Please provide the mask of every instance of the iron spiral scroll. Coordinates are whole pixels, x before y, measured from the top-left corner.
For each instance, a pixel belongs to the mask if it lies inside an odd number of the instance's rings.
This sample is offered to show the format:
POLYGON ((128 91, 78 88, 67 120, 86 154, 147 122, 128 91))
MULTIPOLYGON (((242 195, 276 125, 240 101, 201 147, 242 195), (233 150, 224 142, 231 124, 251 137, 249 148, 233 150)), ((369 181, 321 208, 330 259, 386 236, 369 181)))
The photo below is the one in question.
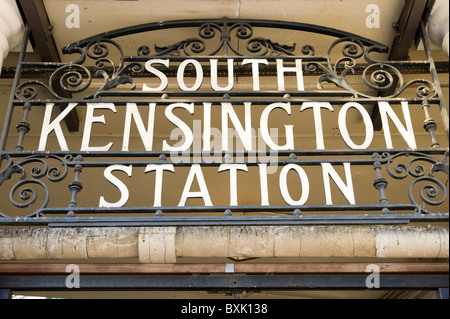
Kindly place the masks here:
MULTIPOLYGON (((0 187, 6 180, 11 179, 14 173, 20 174, 20 180, 13 185, 10 190, 10 201, 16 208, 26 208, 35 204, 38 199, 41 203, 39 207, 25 217, 45 217, 40 209, 46 208, 50 201, 50 194, 49 189, 44 181, 45 177, 49 182, 56 183, 63 181, 67 176, 69 170, 68 163, 73 159, 71 155, 66 155, 63 157, 48 154, 46 155, 34 155, 25 157, 14 163, 9 155, 2 155, 1 159, 7 161, 6 166, 0 173, 0 187), (40 200, 36 187, 40 187, 44 193, 40 200), (26 171, 25 166, 34 163, 32 167, 26 171), (49 165, 48 161, 55 161, 60 163, 49 165), (16 196, 20 202, 15 199, 16 196)), ((0 217, 12 217, 0 212, 0 217)))
POLYGON ((410 202, 416 206, 415 213, 420 214, 430 214, 431 212, 424 207, 428 206, 441 206, 448 198, 448 193, 447 189, 449 173, 449 166, 448 162, 449 152, 448 149, 440 161, 428 155, 416 152, 401 152, 394 155, 388 153, 384 153, 380 156, 386 161, 386 170, 389 175, 395 179, 404 179, 408 177, 415 178, 410 184, 408 190, 408 195, 410 202), (401 162, 394 165, 394 162, 402 158, 409 159, 406 163, 401 162), (445 182, 437 178, 437 173, 441 173, 446 178, 445 182), (432 166, 427 169, 424 163, 430 163, 432 166), (415 186, 419 186, 420 190, 415 190, 415 186), (420 201, 416 198, 419 197, 420 201))

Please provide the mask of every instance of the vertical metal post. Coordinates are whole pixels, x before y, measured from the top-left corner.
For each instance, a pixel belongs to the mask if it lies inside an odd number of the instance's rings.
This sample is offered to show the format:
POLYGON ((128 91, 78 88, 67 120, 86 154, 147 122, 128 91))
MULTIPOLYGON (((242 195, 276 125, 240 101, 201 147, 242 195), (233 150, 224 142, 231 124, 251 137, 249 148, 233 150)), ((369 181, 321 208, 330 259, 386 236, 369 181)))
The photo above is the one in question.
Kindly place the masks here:
MULTIPOLYGON (((74 179, 69 185, 69 190, 70 190, 72 194, 71 201, 70 201, 68 206, 69 208, 76 207, 77 204, 76 199, 77 194, 83 189, 82 184, 79 180, 79 176, 82 170, 82 165, 78 164, 76 164, 74 169, 75 173, 75 175, 74 179)), ((74 217, 74 214, 75 215, 73 211, 69 211, 67 215, 67 217, 74 217)), ((82 161, 83 159, 81 155, 76 156, 76 161, 82 161)))
POLYGON ((430 105, 426 99, 422 102, 422 108, 424 111, 425 115, 424 126, 423 126, 425 130, 429 133, 432 141, 431 147, 434 148, 439 148, 439 143, 438 143, 435 135, 435 131, 437 127, 437 124, 435 120, 430 116, 429 109, 430 105))
POLYGON ((0 151, 5 151, 6 143, 12 117, 13 111, 14 105, 13 107, 13 102, 18 84, 20 79, 22 68, 22 63, 24 59, 29 37, 30 31, 29 27, 26 26, 21 47, 19 56, 15 75, 11 92, 8 106, 5 117, 4 124, 1 136, 0 143, 0 151))
POLYGON ((430 72, 432 79, 434 85, 439 98, 439 105, 442 119, 444 126, 445 131, 447 135, 447 138, 449 138, 449 119, 447 111, 445 104, 444 99, 435 65, 432 57, 429 40, 426 34, 425 26, 423 21, 420 22, 419 29, 420 35, 422 39, 427 59, 430 65, 430 72))
MULTIPOLYGON (((388 204, 388 201, 385 194, 385 190, 388 184, 387 180, 381 176, 381 162, 378 160, 373 163, 374 170, 376 171, 377 177, 374 182, 373 185, 375 188, 379 190, 380 194, 380 203, 383 204, 388 204)), ((376 153, 372 154, 372 159, 376 160, 380 158, 380 155, 376 153)), ((386 208, 386 207, 382 209, 382 213, 384 214, 388 214, 390 209, 386 208)))
POLYGON ((22 151, 23 149, 23 145, 24 135, 28 133, 30 129, 30 125, 28 122, 28 116, 31 109, 31 104, 28 102, 26 102, 23 108, 24 112, 23 118, 21 122, 17 125, 17 130, 19 134, 18 143, 15 148, 16 151, 22 151))
MULTIPOLYGON (((426 0, 405 0, 402 11, 397 22, 393 25, 397 31, 391 47, 388 59, 390 61, 397 61, 408 60, 410 47, 413 42, 428 1, 426 0)), ((379 111, 378 104, 375 104, 372 113, 372 120, 374 125, 374 129, 378 131, 382 129, 381 118, 379 111)), ((395 76, 390 90, 380 92, 380 96, 389 96, 395 93, 399 79, 395 76)))

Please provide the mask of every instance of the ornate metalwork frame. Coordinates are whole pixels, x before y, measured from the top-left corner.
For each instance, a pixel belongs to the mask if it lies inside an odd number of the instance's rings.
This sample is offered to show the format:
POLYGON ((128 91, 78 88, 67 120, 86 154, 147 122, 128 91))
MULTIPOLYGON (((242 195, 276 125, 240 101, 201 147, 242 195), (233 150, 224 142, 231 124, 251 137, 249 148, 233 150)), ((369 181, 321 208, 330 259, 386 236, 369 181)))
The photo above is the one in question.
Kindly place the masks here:
MULTIPOLYGON (((69 63, 26 62, 24 58, 29 31, 25 33, 1 138, 1 159, 0 184, 14 176, 22 177, 10 190, 10 203, 19 208, 31 207, 38 195, 34 188, 38 185, 43 188, 45 195, 42 205, 24 217, 13 216, 0 210, 0 225, 98 226, 177 225, 229 225, 364 224, 403 224, 428 221, 448 222, 448 211, 430 212, 422 204, 441 207, 448 197, 448 185, 434 177, 438 171, 448 176, 448 148, 441 148, 435 138, 436 122, 429 114, 429 108, 436 104, 439 108, 448 138, 448 117, 435 67, 423 25, 420 29, 427 57, 426 61, 384 61, 374 58, 375 54, 388 52, 389 47, 351 33, 314 25, 282 21, 226 19, 218 20, 201 19, 161 22, 134 26, 107 32, 71 44, 63 48, 63 54, 78 54, 79 58, 69 63), (256 95, 263 104, 287 101, 296 105, 320 96, 322 101, 338 103, 352 102, 373 103, 381 101, 399 102, 406 101, 411 105, 421 106, 425 113, 424 128, 430 135, 431 147, 423 149, 308 150, 278 151, 278 165, 296 164, 318 166, 323 161, 316 156, 325 158, 330 163, 372 166, 375 173, 373 186, 380 194, 380 203, 349 205, 255 206, 170 207, 122 207, 118 208, 82 207, 77 204, 77 194, 82 191, 82 170, 91 167, 104 167, 117 163, 102 158, 134 158, 123 160, 121 164, 139 166, 168 163, 168 152, 160 151, 102 152, 66 151, 44 152, 24 149, 23 142, 30 127, 29 118, 33 107, 43 107, 47 103, 62 105, 69 103, 106 102, 122 103, 131 102, 140 104, 149 103, 143 97, 163 105, 170 103, 205 101, 219 103, 232 95, 234 103, 244 103, 256 95), (200 61, 213 57, 240 60, 247 58, 282 59, 287 62, 302 58, 305 73, 317 76, 317 91, 256 92, 246 91, 219 92, 215 91, 184 92, 174 91, 157 92, 137 91, 134 76, 146 76, 144 62, 153 58, 182 61, 192 57, 200 61), (197 28, 198 36, 180 40, 165 46, 140 46, 134 55, 126 55, 116 39, 133 34, 180 28, 197 28), (317 56, 314 47, 304 43, 296 54, 296 45, 285 45, 263 37, 253 36, 258 28, 286 30, 321 34, 335 38, 325 56, 317 56), (392 204, 386 192, 388 182, 387 177, 398 179, 412 178, 408 192, 410 203, 392 204), (67 182, 69 200, 66 207, 52 207, 47 183, 62 183, 67 182), (21 106, 23 110, 23 117, 16 127, 20 137, 13 151, 5 149, 13 112, 21 106), (431 80, 418 79, 405 83, 400 68, 417 65, 430 69, 431 80), (373 95, 355 90, 346 77, 355 72, 356 67, 361 67, 363 84, 375 93, 373 95), (49 71, 48 81, 21 79, 22 71, 32 68, 49 71), (54 86, 56 82, 66 93, 84 97, 68 98, 59 94, 54 86), (413 193, 413 186, 424 182, 418 202, 413 193), (406 90, 414 87, 416 91, 416 97, 402 97, 406 90), (102 80, 99 90, 89 92, 92 82, 102 80), (342 48, 340 57, 332 62, 333 53, 338 46, 342 48), (336 90, 323 90, 324 82, 335 84, 336 90), (118 52, 118 62, 109 57, 112 48, 118 52), (52 98, 41 98, 38 88, 44 89, 52 98), (234 212, 254 212, 251 216, 235 216, 234 212), (69 169, 74 172, 74 180, 66 181, 69 169), (245 44, 244 48, 237 48, 232 39, 245 44), (394 93, 380 98, 380 92, 389 91, 394 93), (20 194, 21 204, 13 199, 14 194, 20 194), (200 216, 189 216, 190 212, 205 213, 200 216), (394 160, 405 159, 406 163, 394 164, 394 160), (185 213, 185 216, 171 216, 171 213, 185 213), (393 90, 395 76, 398 80, 398 86, 393 90), (363 65, 357 65, 358 58, 365 61, 363 65), (207 45, 215 38, 213 49, 207 45), (27 170, 26 164, 38 164, 27 170), (257 214, 269 211, 275 215, 257 214), (93 66, 87 66, 86 61, 93 61, 93 66), (53 160, 60 164, 54 166, 49 163, 53 160), (101 214, 118 215, 105 217, 101 214), (127 90, 120 89, 127 84, 127 90), (130 213, 141 215, 131 217, 130 213), (313 214, 319 211, 326 214, 313 214)), ((221 157, 240 155, 235 152, 222 152, 221 157)), ((248 165, 258 165, 248 161, 244 161, 248 165)), ((245 152, 244 156, 250 156, 252 152, 245 152)))

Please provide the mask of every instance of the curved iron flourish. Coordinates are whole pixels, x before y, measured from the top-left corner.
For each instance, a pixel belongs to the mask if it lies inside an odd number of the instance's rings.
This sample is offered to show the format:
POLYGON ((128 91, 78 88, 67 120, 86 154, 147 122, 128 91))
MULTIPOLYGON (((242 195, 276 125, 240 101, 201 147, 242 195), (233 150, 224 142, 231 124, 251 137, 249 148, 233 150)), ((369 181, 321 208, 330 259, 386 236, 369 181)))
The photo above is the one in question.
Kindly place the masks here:
POLYGON ((186 20, 175 20, 142 24, 118 29, 101 33, 73 43, 66 46, 62 49, 63 54, 70 54, 78 52, 79 48, 84 48, 90 43, 94 42, 101 39, 112 39, 133 34, 159 30, 179 28, 198 27, 209 24, 224 27, 237 24, 244 25, 248 25, 252 27, 259 27, 279 29, 302 31, 326 35, 338 38, 353 38, 358 40, 367 47, 375 46, 379 47, 382 53, 388 53, 389 47, 375 41, 359 36, 355 34, 331 28, 310 24, 295 22, 290 22, 275 20, 249 19, 188 19, 186 20))

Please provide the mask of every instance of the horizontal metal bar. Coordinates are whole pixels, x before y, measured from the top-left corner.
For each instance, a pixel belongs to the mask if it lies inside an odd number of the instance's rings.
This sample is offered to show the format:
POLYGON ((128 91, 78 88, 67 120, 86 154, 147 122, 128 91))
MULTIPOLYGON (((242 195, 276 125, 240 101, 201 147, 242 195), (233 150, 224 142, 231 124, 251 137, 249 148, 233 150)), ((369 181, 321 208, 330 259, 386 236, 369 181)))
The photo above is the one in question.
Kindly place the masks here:
MULTIPOLYGON (((30 105, 41 105, 43 106, 48 103, 53 103, 57 104, 62 103, 76 103, 80 106, 84 106, 87 103, 112 103, 117 106, 124 105, 127 103, 134 103, 140 105, 144 105, 150 103, 156 103, 157 105, 166 105, 174 103, 195 103, 200 104, 204 102, 220 105, 224 102, 242 103, 251 102, 253 106, 262 106, 274 103, 284 103, 288 102, 294 105, 309 102, 328 102, 332 104, 344 104, 348 102, 353 102, 363 104, 371 104, 385 101, 391 104, 398 104, 402 102, 407 102, 414 105, 421 105, 424 99, 420 98, 384 98, 380 97, 368 98, 347 98, 343 97, 338 99, 320 98, 313 99, 311 98, 290 98, 288 99, 281 96, 288 93, 282 92, 280 98, 266 99, 244 99, 240 98, 220 99, 208 98, 200 99, 196 98, 188 99, 162 99, 164 98, 150 100, 134 99, 129 99, 128 97, 134 97, 138 96, 135 91, 131 91, 122 96, 128 99, 101 99, 97 98, 93 99, 80 99, 76 98, 70 99, 47 99, 25 100, 15 99, 12 101, 15 106, 19 105, 22 106, 26 103, 30 103, 30 105)), ((437 98, 431 98, 426 100, 430 104, 439 104, 440 100, 437 98)), ((160 92, 162 96, 165 92, 160 92)), ((227 94, 226 92, 222 92, 222 94, 227 94)))
POLYGON ((259 205, 251 206, 178 206, 156 207, 76 207, 68 208, 64 207, 44 208, 38 211, 44 213, 63 213, 69 210, 79 213, 106 213, 110 214, 115 213, 144 213, 155 212, 159 210, 169 213, 202 213, 222 212, 229 210, 232 212, 292 212, 296 209, 307 212, 316 211, 380 211, 384 208, 391 210, 404 210, 417 208, 415 205, 409 204, 367 204, 365 205, 291 205, 271 205, 263 206, 259 205))
MULTIPOLYGON (((318 156, 359 156, 366 155, 370 156, 375 153, 381 154, 386 153, 393 155, 401 153, 420 153, 428 155, 443 155, 449 150, 445 148, 421 148, 416 150, 406 149, 334 149, 321 150, 311 149, 280 150, 276 151, 276 156, 289 156, 293 154, 302 158, 318 156)), ((0 156, 4 154, 13 157, 43 156, 52 155, 63 157, 67 155, 75 156, 79 155, 84 158, 97 157, 158 157, 161 155, 169 156, 174 153, 170 151, 156 151, 71 151, 6 151, 0 152, 0 156)), ((223 156, 228 155, 233 156, 256 156, 262 153, 259 151, 218 151, 213 154, 223 156)), ((208 152, 190 151, 185 153, 195 157, 210 153, 208 152)))
POLYGON ((210 161, 212 162, 201 160, 197 161, 193 160, 181 160, 181 157, 178 161, 172 161, 168 160, 160 161, 138 161, 134 160, 122 161, 77 161, 67 162, 68 166, 82 165, 82 167, 104 167, 112 165, 132 165, 136 167, 144 167, 150 164, 171 164, 177 167, 189 167, 194 164, 199 164, 204 167, 209 166, 218 166, 224 163, 237 163, 244 164, 248 166, 256 166, 262 163, 267 164, 267 163, 281 165, 296 164, 306 166, 319 166, 323 163, 339 164, 346 163, 350 163, 356 165, 373 165, 373 163, 378 161, 383 163, 383 160, 359 159, 339 159, 295 160, 289 160, 275 159, 270 161, 266 160, 242 161, 230 161, 226 160, 216 161, 210 161))
MULTIPOLYGON (((138 209, 134 208, 122 209, 122 213, 143 213, 152 214, 152 216, 140 216, 126 217, 122 216, 106 217, 100 217, 96 208, 88 208, 83 212, 87 214, 92 213, 90 217, 80 217, 79 211, 74 215, 77 217, 10 217, 0 218, 0 225, 10 226, 27 225, 57 227, 113 227, 126 226, 130 227, 153 226, 205 226, 268 225, 378 225, 408 224, 414 222, 448 222, 449 217, 449 213, 415 214, 379 214, 313 215, 251 215, 237 216, 213 215, 191 216, 187 215, 179 216, 155 215, 157 209, 151 207, 147 208, 139 207, 138 209)), ((55 213, 66 213, 70 211, 76 211, 80 208, 63 208, 52 212, 55 213)), ((109 213, 121 213, 117 210, 112 211, 108 210, 109 213)), ((185 209, 191 211, 190 206, 185 209)))
MULTIPOLYGON (((353 95, 351 92, 326 90, 322 91, 315 90, 317 91, 194 91, 190 92, 180 91, 161 91, 157 92, 151 91, 136 91, 132 92, 133 96, 146 97, 161 97, 164 93, 168 98, 174 96, 178 97, 183 96, 188 96, 194 98, 203 97, 222 97, 227 94, 231 97, 253 96, 260 97, 273 97, 284 98, 285 94, 291 97, 332 97, 336 96, 347 97, 352 97, 353 95)), ((97 95, 97 97, 110 97, 123 96, 131 93, 130 91, 118 90, 111 90, 109 91, 100 91, 97 95)), ((227 102, 227 100, 223 98, 222 102, 227 102)))
MULTIPOLYGON (((286 56, 280 55, 276 56, 260 55, 250 55, 234 56, 230 55, 224 56, 189 56, 159 55, 157 56, 124 56, 123 59, 124 62, 145 62, 154 58, 161 59, 168 59, 172 62, 173 61, 181 61, 189 59, 194 59, 201 62, 205 62, 214 59, 223 60, 232 59, 239 62, 245 59, 265 59, 269 61, 274 61, 279 59, 286 61, 295 61, 296 59, 300 59, 304 62, 324 62, 328 59, 324 56, 316 56, 298 55, 286 56)), ((427 63, 427 60, 422 63, 427 63)))
MULTIPOLYGON (((67 65, 67 62, 63 63, 49 62, 24 62, 20 64, 23 70, 22 75, 25 78, 42 77, 47 73, 51 73, 56 69, 67 65)), ((388 64, 396 68, 403 74, 430 74, 430 61, 408 61, 387 61, 388 64)), ((269 63, 273 60, 280 59, 287 61, 285 65, 287 68, 292 64, 289 60, 303 58, 299 56, 280 56, 276 57, 264 56, 231 56, 223 57, 207 56, 203 57, 195 56, 195 60, 202 61, 208 61, 213 58, 221 60, 234 59, 236 64, 246 58, 257 59, 267 59, 269 63)), ((239 77, 252 77, 251 68, 247 66, 235 65, 234 74, 239 77)), ((129 75, 135 78, 146 78, 155 77, 153 74, 145 70, 139 72, 135 72, 131 70, 125 70, 120 74, 125 75, 129 75)), ((262 65, 259 70, 261 76, 277 76, 277 70, 274 65, 262 65)), ((153 66, 165 73, 167 77, 176 77, 178 68, 175 64, 166 68, 153 66)), ((351 75, 361 75, 370 64, 366 63, 357 63, 351 68, 355 71, 351 75)), ((435 62, 437 73, 448 73, 449 69, 448 63, 442 62, 435 62)), ((177 56, 162 56, 158 59, 167 59, 176 62, 194 58, 190 56, 185 57, 177 56)), ((7 67, 2 73, 2 77, 12 78, 15 68, 13 67, 7 67)), ((305 68, 303 75, 304 77, 321 75, 320 70, 313 71, 305 68)), ((85 65, 93 78, 104 78, 95 74, 98 69, 94 66, 85 65)), ((318 62, 326 61, 326 57, 316 56, 301 60, 304 62, 313 59, 318 62)), ((217 65, 218 72, 226 74, 227 70, 224 65, 217 65)), ((210 76, 210 71, 208 67, 203 66, 203 74, 206 78, 210 76)), ((109 73, 115 72, 112 67, 103 67, 102 69, 109 73)), ((339 74, 346 68, 338 65, 336 69, 339 74)), ((134 57, 124 57, 124 61, 137 62, 132 61, 134 57)), ((285 76, 295 75, 292 73, 286 72, 285 76)), ((145 62, 151 58, 146 57, 145 62)), ((82 75, 83 79, 87 77, 82 75)))
MULTIPOLYGON (((89 274, 93 275, 106 274, 119 274, 123 275, 132 274, 150 275, 155 274, 222 274, 227 272, 226 269, 229 264, 217 263, 185 263, 163 264, 107 263, 79 263, 78 266, 81 274, 89 274)), ((322 262, 316 262, 312 263, 233 263, 233 274, 262 274, 266 273, 275 274, 310 274, 314 273, 318 274, 333 273, 367 273, 367 267, 374 264, 367 262, 330 263, 322 262)), ((0 263, 0 274, 21 275, 60 275, 67 274, 67 264, 61 263, 48 264, 34 263, 21 264, 17 263, 0 263)), ((427 262, 413 263, 409 262, 401 263, 377 263, 379 272, 383 274, 390 273, 411 273, 426 274, 449 273, 449 266, 448 262, 427 262)))
MULTIPOLYGON (((0 218, 0 224, 9 226, 26 225, 41 225, 53 227, 113 227, 126 226, 130 227, 151 226, 220 226, 249 225, 361 225, 388 224, 407 224, 413 222, 448 222, 449 217, 449 213, 422 214, 374 214, 354 215, 350 214, 344 215, 296 215, 232 216, 165 216, 141 216, 125 217, 121 216, 109 217, 96 216, 94 211, 93 216, 87 217, 80 217, 76 213, 74 217, 18 217, 0 218)), ((154 211, 150 209, 146 212, 151 213, 154 211)))
MULTIPOLYGON (((72 288, 79 291, 86 290, 182 290, 188 291, 199 290, 242 289, 247 290, 272 290, 331 289, 367 289, 367 275, 329 274, 319 275, 256 275, 215 274, 211 275, 80 275, 80 288, 72 288)), ((388 274, 381 274, 380 279, 380 285, 378 289, 409 288, 435 289, 449 287, 449 276, 441 274, 410 275, 388 274)), ((61 275, 48 276, 42 275, 33 276, 0 276, 0 289, 23 290, 64 290, 68 289, 66 285, 67 276, 61 275)))
MULTIPOLYGON (((267 59, 270 63, 279 59, 287 61, 294 61, 297 59, 302 59, 302 61, 327 62, 327 56, 315 56, 299 55, 285 56, 281 55, 277 56, 261 55, 238 55, 216 56, 203 55, 189 56, 160 55, 158 56, 138 56, 128 55, 123 57, 123 62, 145 62, 152 59, 169 59, 170 61, 179 62, 189 59, 194 59, 201 62, 209 61, 212 59, 216 59, 220 61, 225 61, 232 58, 236 62, 240 62, 245 59, 267 59)), ((45 68, 52 70, 68 64, 68 62, 50 62, 28 61, 24 61, 20 65, 25 68, 45 68)), ((404 66, 408 65, 413 66, 424 66, 429 65, 429 61, 423 60, 425 61, 392 61, 392 65, 404 66)), ((369 65, 366 63, 361 63, 354 66, 356 67, 369 65)), ((88 69, 98 69, 93 66, 87 66, 88 69)), ((261 66, 261 69, 267 68, 267 66, 261 66)), ((107 67, 103 68, 107 70, 107 67)), ((170 69, 171 67, 165 68, 170 69)))
MULTIPOLYGON (((362 226, 375 225, 406 225, 414 222, 408 219, 372 220, 337 220, 339 219, 331 220, 300 220, 261 220, 257 221, 251 220, 248 221, 244 220, 237 221, 232 219, 226 220, 213 220, 205 219, 202 221, 192 221, 185 219, 175 218, 169 221, 167 220, 163 221, 158 218, 153 218, 153 221, 141 221, 131 218, 127 221, 120 221, 112 219, 105 221, 100 220, 97 218, 93 217, 84 221, 76 222, 67 218, 49 218, 41 219, 37 218, 17 219, 7 219, 4 221, 0 218, 0 225, 5 226, 47 226, 52 228, 79 227, 188 227, 211 226, 306 226, 304 225, 312 226, 323 225, 321 226, 341 225, 345 225, 349 226, 354 225, 362 226), (53 222, 52 220, 59 220, 53 222)), ((420 220, 416 222, 448 222, 448 218, 445 220, 420 220)))
POLYGON ((406 220, 384 221, 343 221, 339 222, 335 221, 334 222, 325 220, 323 221, 275 222, 271 221, 263 222, 224 222, 220 223, 207 221, 198 223, 190 223, 182 221, 168 223, 148 222, 112 222, 104 223, 100 222, 94 223, 75 223, 71 224, 65 223, 49 223, 48 227, 56 228, 71 227, 166 227, 207 226, 272 226, 276 225, 281 226, 315 225, 357 225, 361 226, 368 225, 405 225, 410 223, 412 221, 406 220))
MULTIPOLYGON (((203 56, 199 55, 193 56, 180 56, 168 55, 164 56, 123 56, 123 62, 146 62, 152 59, 167 59, 171 61, 180 62, 189 59, 193 59, 202 62, 207 62, 212 59, 216 59, 220 61, 225 61, 232 58, 236 62, 240 62, 245 59, 266 59, 270 63, 279 59, 290 62, 300 58, 304 62, 327 62, 327 56, 320 56, 294 55, 286 56, 280 55, 276 56, 260 55, 243 55, 239 56, 235 55, 219 56, 203 56)), ((430 65, 430 61, 426 60, 387 60, 382 62, 402 69, 401 71, 405 70, 409 67, 426 67, 430 65)), ((356 63, 352 68, 356 70, 367 67, 371 63, 356 63)), ((36 66, 44 62, 25 62, 21 65, 28 67, 36 66)), ((443 63, 439 65, 443 71, 448 70, 448 64, 443 63)), ((262 65, 260 70, 265 70, 270 68, 270 66, 262 65)), ((345 69, 341 66, 337 66, 336 70, 345 69)), ((307 71, 311 72, 303 75, 315 74, 313 71, 307 71)), ((51 63, 49 66, 52 67, 51 63)), ((171 67, 165 68, 170 69, 171 67)))
POLYGON ((133 34, 152 31, 179 28, 187 28, 198 27, 209 23, 223 26, 225 23, 229 26, 233 24, 248 24, 254 27, 270 28, 290 30, 302 31, 326 35, 338 38, 352 38, 360 40, 365 46, 377 46, 385 52, 388 52, 388 47, 382 44, 360 36, 355 34, 331 28, 310 24, 273 20, 251 19, 189 19, 185 20, 178 20, 155 22, 127 27, 109 31, 99 34, 93 36, 68 45, 62 49, 64 54, 75 52, 77 48, 84 47, 93 41, 97 41, 100 39, 112 39, 133 34))
MULTIPOLYGON (((256 55, 246 56, 205 56, 176 56, 170 55, 168 56, 158 56, 157 59, 167 59, 175 61, 190 59, 203 59, 205 60, 216 59, 225 61, 229 59, 233 59, 239 61, 246 59, 266 59, 270 60, 283 59, 295 59, 302 56, 260 56, 256 55)), ((19 64, 25 68, 35 68, 48 69, 52 70, 68 64, 67 62, 51 62, 29 61, 24 61, 19 64)), ((401 60, 399 61, 394 60, 390 61, 382 61, 396 67, 419 66, 429 66, 431 61, 425 60, 401 60)), ((441 69, 442 67, 442 72, 448 71, 448 63, 436 61, 435 64, 438 64, 441 69)), ((369 63, 357 63, 353 68, 355 69, 364 68, 370 65, 369 63)), ((305 57, 318 59, 321 61, 327 61, 327 57, 323 56, 307 56, 305 57)), ((125 62, 137 57, 135 56, 124 56, 123 58, 125 62)), ((141 56, 137 56, 140 58, 145 58, 146 61, 155 57, 141 56)), ((269 67, 264 65, 260 67, 262 70, 269 67)), ((87 66, 88 69, 98 69, 92 66, 87 66)), ((340 70, 338 66, 336 70, 340 70)), ((107 67, 103 68, 107 70, 107 67)), ((170 67, 166 68, 170 70, 170 67)))

